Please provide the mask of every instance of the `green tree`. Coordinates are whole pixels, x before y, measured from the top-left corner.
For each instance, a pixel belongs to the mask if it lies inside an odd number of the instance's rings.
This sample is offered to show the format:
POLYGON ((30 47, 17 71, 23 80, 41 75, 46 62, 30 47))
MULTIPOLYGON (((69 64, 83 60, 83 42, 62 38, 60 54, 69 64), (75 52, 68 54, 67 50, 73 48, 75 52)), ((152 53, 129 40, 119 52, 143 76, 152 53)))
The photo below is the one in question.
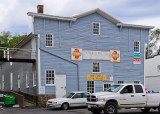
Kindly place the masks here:
POLYGON ((157 48, 157 44, 160 40, 160 29, 154 29, 156 30, 151 31, 150 40, 149 38, 149 43, 146 48, 146 58, 149 58, 155 54, 158 55, 156 54, 160 54, 160 50, 158 46, 157 48), (155 52, 157 53, 154 53, 155 52))

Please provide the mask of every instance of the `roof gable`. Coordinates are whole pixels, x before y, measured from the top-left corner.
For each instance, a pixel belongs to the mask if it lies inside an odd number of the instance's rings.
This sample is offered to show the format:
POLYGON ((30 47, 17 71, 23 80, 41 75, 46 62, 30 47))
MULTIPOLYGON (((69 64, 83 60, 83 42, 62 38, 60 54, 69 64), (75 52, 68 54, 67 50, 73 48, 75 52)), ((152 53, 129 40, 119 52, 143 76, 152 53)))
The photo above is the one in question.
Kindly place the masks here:
POLYGON ((83 13, 70 17, 73 18, 80 18, 94 13, 97 13, 103 17, 116 24, 121 23, 122 23, 122 22, 116 19, 110 15, 106 13, 98 8, 84 13, 83 13))

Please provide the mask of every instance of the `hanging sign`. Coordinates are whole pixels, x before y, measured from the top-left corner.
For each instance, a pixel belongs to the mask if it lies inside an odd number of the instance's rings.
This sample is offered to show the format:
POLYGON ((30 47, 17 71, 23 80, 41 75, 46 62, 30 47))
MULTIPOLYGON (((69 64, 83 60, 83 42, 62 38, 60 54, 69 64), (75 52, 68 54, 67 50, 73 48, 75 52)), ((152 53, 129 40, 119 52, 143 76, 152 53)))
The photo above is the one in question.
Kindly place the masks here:
POLYGON ((107 75, 105 74, 87 74, 87 80, 107 80, 107 75))
POLYGON ((120 54, 120 50, 110 50, 111 56, 111 60, 109 61, 114 62, 120 62, 121 61, 120 54))

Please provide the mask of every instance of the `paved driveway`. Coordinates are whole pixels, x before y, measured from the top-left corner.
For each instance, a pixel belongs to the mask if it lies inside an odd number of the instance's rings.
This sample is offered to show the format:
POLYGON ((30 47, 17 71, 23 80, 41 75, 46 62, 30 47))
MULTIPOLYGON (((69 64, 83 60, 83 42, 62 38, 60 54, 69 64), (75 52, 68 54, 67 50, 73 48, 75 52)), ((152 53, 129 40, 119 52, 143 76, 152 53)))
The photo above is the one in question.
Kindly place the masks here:
MULTIPOLYGON (((23 108, 24 109, 18 108, 5 108, 1 109, 0 107, 0 114, 92 114, 91 112, 86 109, 88 108, 82 108, 78 109, 76 108, 68 110, 67 111, 58 109, 54 110, 49 109, 45 108, 29 108, 31 109, 23 108)), ((126 110, 119 110, 118 114, 146 114, 142 112, 140 111, 142 110, 136 109, 132 110, 128 109, 126 110)), ((156 110, 152 110, 148 113, 147 114, 158 114, 158 111, 156 110)), ((100 114, 104 114, 103 112, 100 114)))

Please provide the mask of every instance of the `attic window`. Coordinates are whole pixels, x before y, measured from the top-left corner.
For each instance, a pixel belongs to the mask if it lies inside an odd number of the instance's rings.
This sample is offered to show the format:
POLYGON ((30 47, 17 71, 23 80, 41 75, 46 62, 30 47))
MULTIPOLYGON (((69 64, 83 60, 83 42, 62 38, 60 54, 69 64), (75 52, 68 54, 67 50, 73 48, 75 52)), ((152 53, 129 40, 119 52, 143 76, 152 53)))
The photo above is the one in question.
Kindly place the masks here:
POLYGON ((93 35, 100 35, 100 23, 94 22, 93 25, 93 35))

